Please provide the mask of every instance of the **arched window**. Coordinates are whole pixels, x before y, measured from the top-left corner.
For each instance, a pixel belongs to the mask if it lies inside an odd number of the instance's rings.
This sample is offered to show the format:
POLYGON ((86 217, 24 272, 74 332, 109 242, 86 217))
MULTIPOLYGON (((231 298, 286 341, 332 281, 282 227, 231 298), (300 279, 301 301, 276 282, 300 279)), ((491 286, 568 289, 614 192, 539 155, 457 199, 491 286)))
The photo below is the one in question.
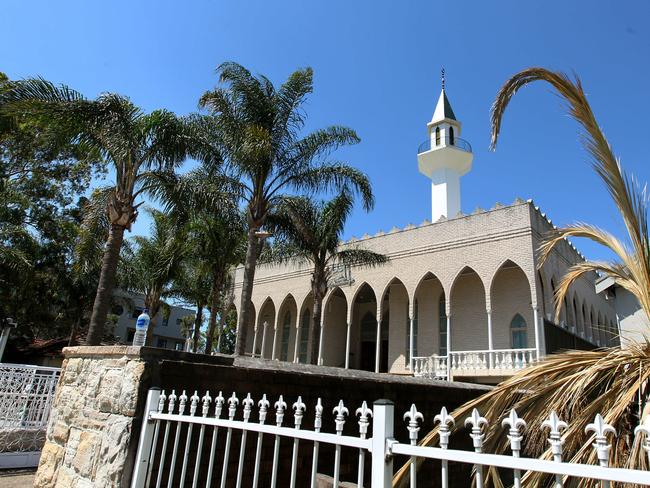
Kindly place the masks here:
POLYGON ((454 145, 455 144, 454 131, 453 127, 450 126, 449 129, 449 141, 450 145, 454 145))
POLYGON ((527 325, 525 320, 520 314, 516 314, 512 320, 510 325, 511 337, 511 347, 514 349, 522 349, 527 347, 527 325))
POLYGON ((447 356, 447 329, 446 306, 445 296, 443 292, 440 297, 438 306, 439 316, 438 320, 439 332, 439 356, 447 356))
POLYGON ((287 311, 284 317, 281 339, 281 343, 280 360, 284 361, 288 361, 289 342, 291 321, 291 315, 289 311, 287 311))
MULTIPOLYGON (((413 333, 414 337, 413 342, 413 353, 414 357, 418 356, 418 316, 418 302, 416 299, 414 303, 413 329, 413 333)), ((406 360, 407 364, 410 364, 410 326, 408 314, 408 309, 407 307, 406 336, 406 360)))
POLYGON ((306 363, 308 358, 309 331, 310 327, 310 313, 309 309, 305 309, 302 318, 300 328, 299 360, 302 363, 306 363))
POLYGON ((435 145, 438 146, 440 145, 440 127, 436 127, 435 132, 435 145))
POLYGON ((568 327, 570 321, 569 310, 568 302, 566 296, 565 296, 563 300, 564 316, 564 321, 563 326, 568 327))

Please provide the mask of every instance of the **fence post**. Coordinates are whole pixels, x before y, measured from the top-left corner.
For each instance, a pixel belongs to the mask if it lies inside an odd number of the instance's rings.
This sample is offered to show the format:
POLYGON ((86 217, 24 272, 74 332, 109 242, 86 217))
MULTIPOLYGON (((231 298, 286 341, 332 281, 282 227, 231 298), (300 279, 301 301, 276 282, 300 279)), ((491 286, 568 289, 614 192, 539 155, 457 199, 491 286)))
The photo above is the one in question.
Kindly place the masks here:
POLYGON ((142 488, 144 487, 153 446, 153 439, 155 422, 149 419, 150 413, 158 410, 158 404, 161 391, 159 388, 151 388, 148 392, 140 435, 131 483, 131 488, 142 488))
POLYGON ((381 399, 374 402, 373 407, 372 448, 372 457, 371 486, 374 488, 388 488, 392 487, 393 467, 392 455, 388 455, 387 448, 388 441, 393 439, 394 417, 394 403, 389 400, 381 399))

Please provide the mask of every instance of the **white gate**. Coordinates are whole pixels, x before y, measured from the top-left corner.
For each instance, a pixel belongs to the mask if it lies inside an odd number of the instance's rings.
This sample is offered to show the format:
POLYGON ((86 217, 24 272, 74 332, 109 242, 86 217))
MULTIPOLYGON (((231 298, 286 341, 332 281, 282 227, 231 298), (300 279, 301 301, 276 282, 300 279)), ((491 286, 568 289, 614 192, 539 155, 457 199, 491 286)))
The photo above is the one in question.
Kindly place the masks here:
POLYGON ((41 449, 45 439, 45 434, 55 390, 60 374, 60 368, 0 363, 0 468, 8 468, 31 467, 37 466, 41 449))
MULTIPOLYGON (((365 401, 357 410, 348 410, 342 400, 336 405, 323 405, 319 398, 317 405, 306 406, 300 397, 293 403, 287 403, 282 396, 273 403, 265 395, 256 401, 249 395, 241 399, 234 393, 226 400, 220 392, 214 399, 207 393, 201 397, 195 392, 189 399, 184 390, 180 395, 153 389, 148 394, 145 421, 141 433, 131 488, 154 487, 242 486, 243 478, 252 479, 252 486, 285 486, 278 478, 288 479, 290 488, 297 486, 296 477, 309 478, 312 488, 316 483, 320 449, 325 443, 334 447, 333 464, 326 469, 332 476, 332 485, 338 488, 341 476, 342 448, 346 451, 345 464, 355 464, 356 479, 349 480, 358 487, 390 488, 393 474, 393 455, 410 456, 410 487, 418 486, 416 461, 439 460, 440 486, 449 487, 448 463, 461 463, 475 467, 475 487, 483 488, 485 470, 491 466, 510 472, 515 487, 521 486, 521 480, 527 471, 548 474, 555 488, 562 487, 567 477, 600 480, 603 487, 609 487, 611 481, 650 486, 650 471, 608 467, 610 440, 617 433, 597 415, 585 434, 591 436, 599 466, 562 462, 562 431, 568 427, 553 411, 544 425, 553 454, 553 460, 519 457, 527 423, 513 411, 500 424, 511 448, 512 456, 482 453, 483 441, 488 422, 476 409, 468 419, 453 419, 444 408, 434 419, 425 419, 415 406, 403 414, 404 424, 400 428, 408 432, 410 443, 399 443, 394 438, 394 407, 392 401, 377 400, 370 410, 365 401), (469 428, 473 451, 449 449, 451 426, 460 420, 469 428), (439 445, 435 447, 417 446, 418 435, 421 425, 440 425, 439 445), (321 433, 324 408, 332 412, 335 433, 321 433), (358 422, 358 435, 342 435, 348 415, 358 422), (310 466, 298 463, 298 447, 311 449, 310 466), (272 463, 261 470, 263 445, 270 455, 272 446, 272 463), (289 452, 293 455, 280 458, 279 453, 281 442, 289 452), (303 429, 308 414, 314 429, 303 429), (285 413, 292 418, 285 427, 285 413)), ((635 430, 650 462, 650 417, 635 430)), ((423 479, 421 486, 430 485, 432 479, 423 479)), ((472 486, 469 479, 461 486, 472 486)))

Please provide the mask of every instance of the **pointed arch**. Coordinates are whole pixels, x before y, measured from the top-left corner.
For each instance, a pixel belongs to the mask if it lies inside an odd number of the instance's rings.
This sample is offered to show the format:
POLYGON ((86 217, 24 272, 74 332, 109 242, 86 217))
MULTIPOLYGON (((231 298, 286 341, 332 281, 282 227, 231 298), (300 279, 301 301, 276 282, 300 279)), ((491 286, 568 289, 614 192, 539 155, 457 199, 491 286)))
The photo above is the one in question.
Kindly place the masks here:
POLYGON ((293 361, 293 348, 290 346, 295 342, 296 327, 298 311, 297 303, 293 294, 289 293, 284 298, 278 310, 276 324, 276 330, 274 331, 275 347, 275 358, 285 361, 293 361))
POLYGON ((490 298, 492 325, 493 347, 497 349, 505 349, 514 348, 517 343, 517 348, 535 347, 534 340, 535 335, 534 326, 534 319, 532 305, 532 288, 527 276, 522 267, 511 259, 505 259, 492 276, 490 284, 490 298), (523 324, 529 330, 518 330, 513 333, 513 317, 519 317, 519 325, 523 324), (526 340, 525 345, 520 342, 526 340))
POLYGON ((449 341, 451 345, 451 351, 458 350, 479 350, 488 348, 488 341, 485 285, 479 274, 471 266, 465 266, 456 274, 451 286, 448 306, 451 310, 451 337, 449 341))
POLYGON ((321 360, 323 365, 343 367, 345 363, 345 345, 347 329, 347 321, 349 304, 347 297, 340 287, 333 287, 325 298, 322 310, 322 342, 318 348, 321 352, 321 360))
MULTIPOLYGON (((380 303, 374 289, 365 281, 357 290, 351 304, 350 344, 349 346, 350 356, 348 360, 351 368, 359 369, 369 371, 375 371, 377 341, 376 337, 377 327, 377 315, 378 303, 380 303), (372 317, 372 324, 375 330, 370 329, 371 322, 369 317, 372 317)), ((380 296, 380 300, 384 297, 385 291, 380 296)))
POLYGON ((276 308, 275 304, 269 295, 262 303, 260 307, 257 322, 257 335, 255 341, 254 340, 255 348, 254 355, 258 357, 267 358, 271 358, 272 351, 273 331, 276 320, 276 308))
POLYGON ((447 340, 446 335, 446 298, 442 281, 434 273, 429 271, 422 276, 415 287, 414 295, 414 310, 417 302, 417 316, 418 331, 417 356, 446 355, 447 340))

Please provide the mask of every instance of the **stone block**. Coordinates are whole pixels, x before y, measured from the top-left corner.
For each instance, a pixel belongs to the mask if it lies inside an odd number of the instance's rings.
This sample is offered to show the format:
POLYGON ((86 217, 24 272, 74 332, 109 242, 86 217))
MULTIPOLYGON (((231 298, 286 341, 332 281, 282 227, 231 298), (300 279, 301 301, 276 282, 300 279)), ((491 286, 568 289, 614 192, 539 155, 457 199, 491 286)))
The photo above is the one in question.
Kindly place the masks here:
POLYGON ((72 465, 81 477, 88 478, 93 474, 93 470, 99 443, 98 434, 90 432, 81 432, 79 438, 79 442, 77 446, 76 451, 72 460, 72 465))
POLYGON ((51 440, 55 442, 60 445, 65 445, 68 439, 69 433, 69 426, 62 422, 56 422, 53 427, 51 432, 49 436, 51 440))
POLYGON ((46 442, 43 447, 41 453, 38 470, 34 480, 34 487, 37 488, 54 486, 56 482, 58 470, 63 460, 64 454, 64 448, 55 444, 50 442, 46 442))

